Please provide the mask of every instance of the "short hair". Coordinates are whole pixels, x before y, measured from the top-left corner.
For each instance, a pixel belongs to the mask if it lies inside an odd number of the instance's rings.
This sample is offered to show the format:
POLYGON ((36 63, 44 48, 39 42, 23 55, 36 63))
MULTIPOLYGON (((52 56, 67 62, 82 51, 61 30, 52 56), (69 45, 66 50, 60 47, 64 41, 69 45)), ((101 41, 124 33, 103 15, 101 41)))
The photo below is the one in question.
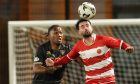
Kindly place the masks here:
POLYGON ((58 27, 62 27, 58 25, 53 25, 48 28, 48 34, 47 32, 48 36, 52 30, 58 27))
POLYGON ((75 25, 77 30, 79 30, 79 24, 82 22, 86 21, 90 23, 91 25, 91 22, 89 20, 85 19, 79 19, 76 24, 77 25, 75 25))

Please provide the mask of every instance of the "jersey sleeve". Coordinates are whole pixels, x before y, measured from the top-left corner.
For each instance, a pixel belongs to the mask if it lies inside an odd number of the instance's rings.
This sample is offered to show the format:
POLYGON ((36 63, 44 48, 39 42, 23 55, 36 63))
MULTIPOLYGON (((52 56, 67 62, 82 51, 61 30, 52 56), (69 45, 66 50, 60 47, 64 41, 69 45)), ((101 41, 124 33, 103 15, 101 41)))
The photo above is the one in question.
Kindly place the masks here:
POLYGON ((71 61, 73 60, 71 59, 74 59, 78 57, 79 56, 78 51, 78 44, 75 44, 75 45, 72 49, 67 55, 59 57, 59 58, 54 60, 54 64, 55 66, 59 65, 63 65, 69 63, 71 61))
POLYGON ((125 50, 129 47, 132 47, 130 45, 122 40, 112 37, 109 37, 105 36, 104 38, 106 45, 110 48, 119 48, 125 50))

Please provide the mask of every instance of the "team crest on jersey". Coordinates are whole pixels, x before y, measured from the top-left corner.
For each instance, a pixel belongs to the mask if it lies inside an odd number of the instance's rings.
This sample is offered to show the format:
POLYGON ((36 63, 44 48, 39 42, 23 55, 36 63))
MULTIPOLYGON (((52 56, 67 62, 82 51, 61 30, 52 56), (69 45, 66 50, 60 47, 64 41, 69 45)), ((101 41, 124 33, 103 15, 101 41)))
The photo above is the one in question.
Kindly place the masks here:
POLYGON ((65 50, 60 50, 61 55, 64 55, 65 54, 65 50))
POLYGON ((97 49, 97 53, 100 54, 102 53, 102 50, 101 49, 97 49))
POLYGON ((52 54, 51 53, 50 51, 46 51, 47 56, 48 54, 52 54))
POLYGON ((46 55, 49 57, 52 57, 52 53, 50 51, 46 51, 46 55))
POLYGON ((38 59, 40 58, 36 57, 34 58, 34 62, 36 62, 40 60, 38 59))

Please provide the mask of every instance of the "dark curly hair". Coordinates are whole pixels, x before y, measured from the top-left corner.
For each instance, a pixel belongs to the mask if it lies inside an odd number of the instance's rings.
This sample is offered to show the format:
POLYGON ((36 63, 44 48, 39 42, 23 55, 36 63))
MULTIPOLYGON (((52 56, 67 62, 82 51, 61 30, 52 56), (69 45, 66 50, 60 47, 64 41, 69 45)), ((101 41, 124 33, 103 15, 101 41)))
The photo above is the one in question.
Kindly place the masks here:
POLYGON ((77 25, 75 25, 77 30, 79 30, 79 24, 82 22, 86 21, 90 23, 91 25, 91 22, 89 20, 85 19, 79 19, 76 24, 77 25))
POLYGON ((48 30, 47 35, 49 35, 51 31, 58 27, 62 27, 58 25, 53 25, 49 27, 48 30))

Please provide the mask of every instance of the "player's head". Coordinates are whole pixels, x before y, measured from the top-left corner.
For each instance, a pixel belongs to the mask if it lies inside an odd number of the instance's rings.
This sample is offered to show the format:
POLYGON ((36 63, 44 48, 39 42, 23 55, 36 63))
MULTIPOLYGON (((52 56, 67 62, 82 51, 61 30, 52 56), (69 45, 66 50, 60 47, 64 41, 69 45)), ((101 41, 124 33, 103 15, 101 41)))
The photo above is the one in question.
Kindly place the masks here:
POLYGON ((63 37, 62 27, 58 25, 53 25, 49 27, 48 31, 48 35, 50 42, 55 43, 53 44, 58 44, 58 45, 62 43, 63 37))
POLYGON ((81 19, 77 21, 79 22, 76 23, 76 29, 78 30, 79 34, 83 36, 85 38, 87 38, 91 36, 93 31, 93 29, 90 21, 85 19, 81 19))

